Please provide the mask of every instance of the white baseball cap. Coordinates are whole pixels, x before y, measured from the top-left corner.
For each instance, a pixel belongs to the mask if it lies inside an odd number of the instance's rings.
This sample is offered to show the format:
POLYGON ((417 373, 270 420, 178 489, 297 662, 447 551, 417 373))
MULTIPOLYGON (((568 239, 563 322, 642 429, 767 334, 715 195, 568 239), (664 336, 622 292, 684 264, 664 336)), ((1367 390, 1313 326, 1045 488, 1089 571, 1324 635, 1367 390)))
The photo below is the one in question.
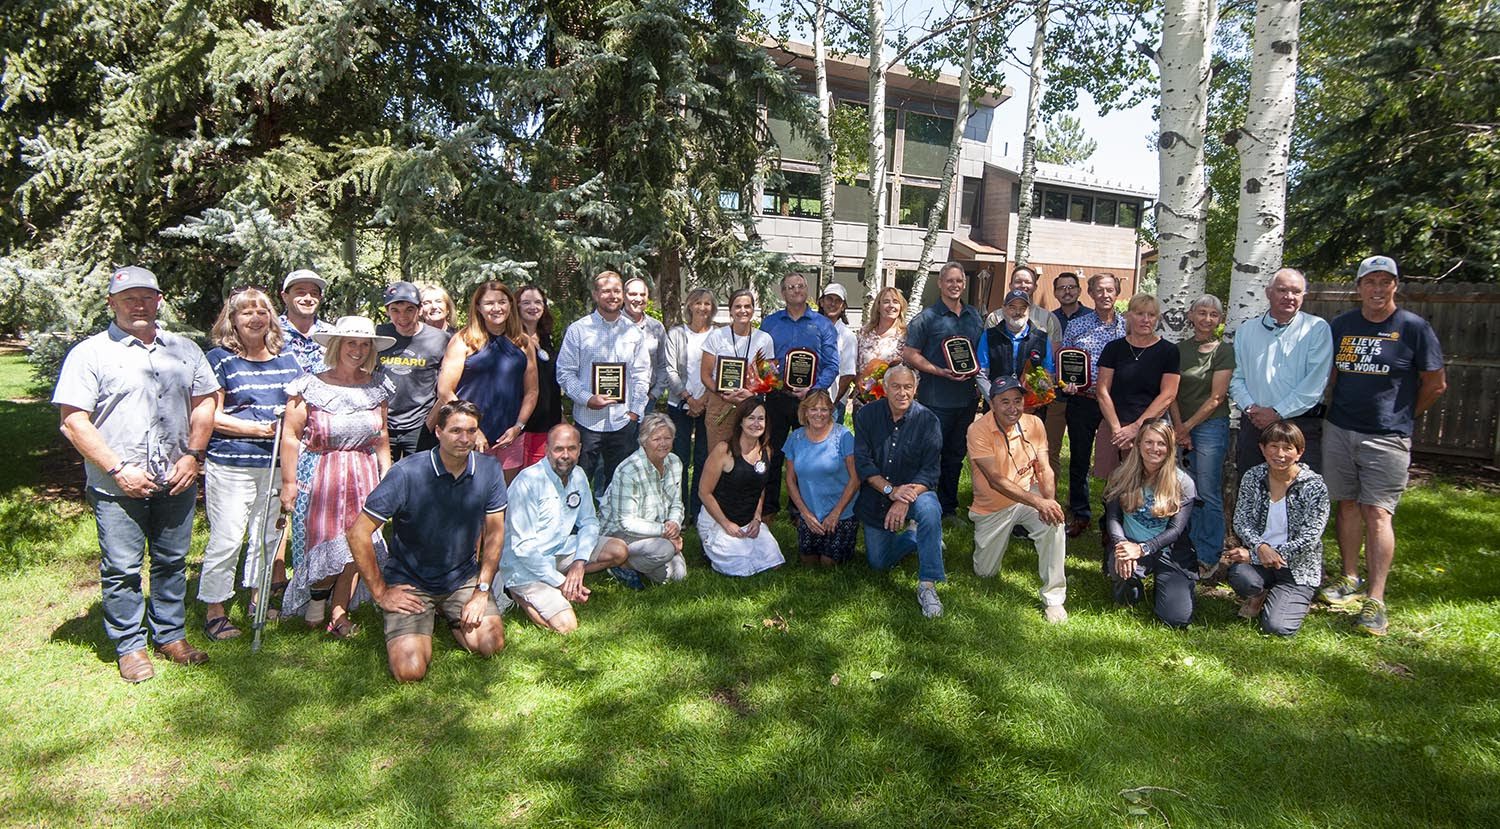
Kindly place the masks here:
POLYGON ((326 290, 327 282, 314 271, 307 269, 299 269, 291 272, 284 278, 282 292, 286 291, 295 284, 306 282, 316 284, 320 290, 326 290))
POLYGON ((1357 271, 1356 282, 1370 273, 1383 272, 1399 279, 1399 274, 1397 263, 1391 257, 1380 255, 1374 255, 1363 260, 1360 264, 1357 271))

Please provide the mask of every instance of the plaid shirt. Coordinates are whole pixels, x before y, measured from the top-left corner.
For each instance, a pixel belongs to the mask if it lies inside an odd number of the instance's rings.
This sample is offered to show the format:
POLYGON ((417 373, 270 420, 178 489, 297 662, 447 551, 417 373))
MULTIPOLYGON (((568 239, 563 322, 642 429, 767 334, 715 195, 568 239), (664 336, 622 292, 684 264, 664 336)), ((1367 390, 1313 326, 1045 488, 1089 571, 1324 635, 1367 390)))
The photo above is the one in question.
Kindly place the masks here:
POLYGON ((643 537, 657 537, 663 534, 665 522, 672 521, 682 526, 684 519, 684 509, 681 497, 682 462, 670 452, 664 461, 662 474, 658 474, 642 448, 637 450, 618 466, 611 482, 603 497, 602 508, 604 534, 614 536, 629 535, 643 537))

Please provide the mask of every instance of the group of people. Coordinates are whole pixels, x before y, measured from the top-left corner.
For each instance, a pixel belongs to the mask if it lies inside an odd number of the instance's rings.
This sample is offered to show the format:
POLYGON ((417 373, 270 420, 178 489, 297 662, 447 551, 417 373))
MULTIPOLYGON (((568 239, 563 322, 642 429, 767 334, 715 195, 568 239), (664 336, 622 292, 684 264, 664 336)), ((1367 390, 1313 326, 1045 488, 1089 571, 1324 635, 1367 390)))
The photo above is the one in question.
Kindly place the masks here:
POLYGON ((242 546, 249 618, 261 601, 341 639, 357 633, 350 612, 367 598, 381 607, 392 674, 404 682, 425 676, 439 613, 462 648, 488 656, 503 646, 502 612, 513 604, 537 625, 562 633, 576 629, 589 575, 604 572, 635 589, 685 578, 684 531, 692 519, 707 562, 725 576, 750 576, 786 561, 766 522, 786 505, 803 564, 832 566, 852 559, 861 527, 868 564, 883 571, 915 553, 920 611, 940 616, 944 526, 973 526, 975 574, 993 577, 1017 528, 1036 543, 1045 618, 1064 621, 1066 540, 1089 526, 1088 471, 1105 478, 1103 564, 1120 602, 1135 603, 1153 575, 1157 616, 1175 626, 1191 621, 1194 581, 1226 577, 1267 632, 1294 634, 1321 579, 1321 541, 1331 497, 1337 501, 1345 574, 1324 596, 1339 603, 1366 596, 1360 625, 1384 633, 1383 592, 1394 543, 1389 519, 1404 486, 1412 419, 1443 391, 1441 352, 1426 322, 1395 307, 1396 263, 1374 256, 1358 270, 1362 307, 1329 324, 1299 311, 1305 282, 1297 271, 1280 271, 1267 292, 1272 309, 1227 348, 1217 336, 1223 306, 1206 296, 1191 307, 1195 335, 1174 346, 1159 338, 1157 300, 1138 294, 1117 314, 1118 279, 1097 273, 1087 281, 1094 308, 1079 305, 1079 277, 1060 273, 1052 285, 1062 307, 1051 313, 1033 303, 1036 273, 1017 268, 1002 306, 987 319, 964 300, 968 277, 957 262, 940 269, 939 300, 909 321, 901 291, 884 288, 857 333, 847 324, 845 288, 829 282, 813 309, 806 276, 789 272, 778 284, 784 305, 755 328, 756 296, 746 289, 728 297, 726 326, 711 291, 691 290, 672 330, 645 312, 651 286, 606 270, 592 279, 593 310, 558 334, 544 289, 485 281, 472 291, 463 325, 442 288, 396 281, 384 291, 385 323, 357 316, 320 320, 325 281, 312 270, 292 271, 282 283, 280 316, 269 295, 252 287, 231 293, 212 329, 212 351, 156 326, 162 295, 154 273, 135 266, 114 271, 107 290, 113 323, 69 352, 55 390, 64 434, 83 455, 99 534, 104 617, 125 681, 140 682, 155 674, 145 648, 182 665, 208 660, 186 637, 186 558, 200 473, 209 527, 198 595, 209 640, 242 635, 228 614, 242 546), (1243 546, 1226 547, 1220 473, 1228 443, 1228 396, 1239 406, 1242 483, 1233 528, 1243 546), (1085 375, 1060 384, 1057 401, 1028 408, 1028 371, 1055 373, 1066 350, 1088 354, 1085 375), (1327 412, 1328 486, 1315 471, 1323 389, 1332 367, 1333 396, 1327 412), (1065 430, 1073 447, 1066 512, 1058 500, 1059 445, 1065 430), (958 481, 966 457, 974 475, 969 521, 959 516, 958 481), (1368 558, 1369 586, 1357 577, 1361 542, 1368 558), (260 594, 257 573, 270 562, 269 596, 260 594), (150 599, 140 587, 149 549, 150 599), (879 365, 878 394, 864 382, 879 365))

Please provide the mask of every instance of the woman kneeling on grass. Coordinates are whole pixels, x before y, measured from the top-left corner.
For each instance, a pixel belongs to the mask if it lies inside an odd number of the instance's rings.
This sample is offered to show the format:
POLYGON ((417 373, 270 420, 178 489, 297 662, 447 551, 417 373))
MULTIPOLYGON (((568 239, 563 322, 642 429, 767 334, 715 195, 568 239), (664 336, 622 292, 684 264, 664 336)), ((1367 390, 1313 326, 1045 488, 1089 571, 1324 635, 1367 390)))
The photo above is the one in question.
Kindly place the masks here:
POLYGON ((1193 583, 1197 577, 1196 557, 1186 532, 1196 494, 1191 477, 1176 466, 1174 431, 1168 420, 1155 420, 1142 425, 1131 449, 1109 479, 1105 491, 1105 568, 1113 583, 1113 594, 1118 603, 1134 606, 1144 597, 1144 576, 1154 573, 1154 611, 1159 620, 1173 627, 1187 627, 1193 615, 1193 583))
POLYGON ((717 443, 705 464, 699 490, 703 506, 696 521, 704 551, 714 569, 724 575, 747 576, 782 565, 785 560, 776 539, 760 519, 770 451, 766 407, 759 397, 740 402, 734 409, 730 440, 717 443))
POLYGON ((783 449, 787 463, 786 477, 789 497, 793 506, 792 517, 798 533, 801 563, 831 566, 847 561, 854 553, 858 525, 853 516, 853 501, 861 483, 855 468, 853 435, 833 418, 834 407, 827 390, 817 389, 807 395, 798 407, 798 418, 803 426, 790 434, 783 449))
POLYGON ((1298 426, 1282 420, 1262 430, 1258 445, 1267 463, 1250 468, 1242 478, 1234 518, 1234 531, 1246 546, 1233 548, 1224 555, 1230 585, 1243 600, 1239 616, 1258 620, 1263 633, 1292 637, 1300 628, 1321 579, 1323 555, 1322 537, 1330 512, 1329 492, 1321 476, 1301 463, 1306 441, 1298 426))

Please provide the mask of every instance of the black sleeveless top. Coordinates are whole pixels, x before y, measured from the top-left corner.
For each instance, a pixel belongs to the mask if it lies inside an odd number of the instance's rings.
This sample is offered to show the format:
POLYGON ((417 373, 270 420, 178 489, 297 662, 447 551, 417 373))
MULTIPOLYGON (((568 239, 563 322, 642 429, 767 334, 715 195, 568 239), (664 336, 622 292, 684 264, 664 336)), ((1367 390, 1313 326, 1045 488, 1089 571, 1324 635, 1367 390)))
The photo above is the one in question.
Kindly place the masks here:
POLYGON ((551 341, 540 341, 537 353, 538 396, 532 415, 523 431, 527 433, 546 434, 553 427, 562 422, 563 416, 560 386, 556 378, 556 354, 551 341))
POLYGON ((721 474, 713 490, 713 494, 725 516, 736 525, 744 526, 754 519, 757 506, 766 483, 768 473, 764 471, 757 472, 755 466, 741 457, 737 457, 731 470, 721 474))

